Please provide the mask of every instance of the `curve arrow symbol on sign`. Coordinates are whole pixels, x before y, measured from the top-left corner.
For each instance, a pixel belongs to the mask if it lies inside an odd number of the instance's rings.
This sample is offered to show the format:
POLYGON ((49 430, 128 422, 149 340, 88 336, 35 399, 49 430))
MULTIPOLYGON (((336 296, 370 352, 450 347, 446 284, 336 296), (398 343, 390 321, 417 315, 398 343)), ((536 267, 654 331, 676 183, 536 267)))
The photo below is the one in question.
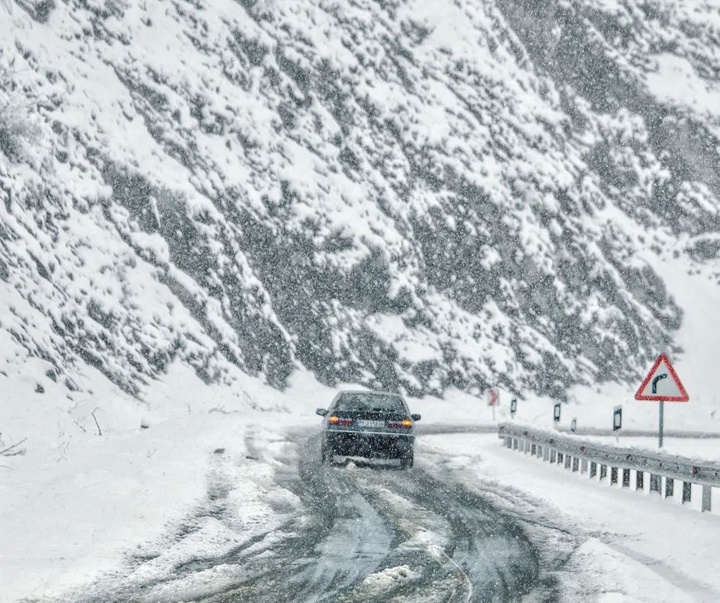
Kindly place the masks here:
POLYGON ((657 385, 659 381, 668 377, 668 373, 664 373, 658 375, 652 379, 651 386, 651 390, 653 394, 657 394, 657 385))

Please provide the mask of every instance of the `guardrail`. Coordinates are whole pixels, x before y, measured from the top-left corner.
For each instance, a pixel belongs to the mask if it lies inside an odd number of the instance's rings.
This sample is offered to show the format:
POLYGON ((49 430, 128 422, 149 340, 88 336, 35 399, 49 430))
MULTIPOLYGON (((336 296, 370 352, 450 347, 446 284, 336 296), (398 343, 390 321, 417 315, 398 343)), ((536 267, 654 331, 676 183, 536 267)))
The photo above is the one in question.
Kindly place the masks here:
POLYGON ((720 487, 720 464, 703 462, 658 452, 644 451, 590 442, 571 436, 547 432, 518 425, 503 423, 499 425, 498 436, 505 441, 506 447, 539 457, 551 463, 562 463, 565 468, 575 472, 588 473, 589 477, 604 480, 609 478, 611 484, 617 484, 622 471, 622 486, 630 488, 631 472, 635 472, 635 490, 644 490, 645 474, 649 474, 649 488, 651 492, 664 493, 665 498, 673 498, 676 479, 682 482, 682 503, 691 503, 692 484, 702 485, 701 509, 705 512, 711 512, 713 487, 720 487))

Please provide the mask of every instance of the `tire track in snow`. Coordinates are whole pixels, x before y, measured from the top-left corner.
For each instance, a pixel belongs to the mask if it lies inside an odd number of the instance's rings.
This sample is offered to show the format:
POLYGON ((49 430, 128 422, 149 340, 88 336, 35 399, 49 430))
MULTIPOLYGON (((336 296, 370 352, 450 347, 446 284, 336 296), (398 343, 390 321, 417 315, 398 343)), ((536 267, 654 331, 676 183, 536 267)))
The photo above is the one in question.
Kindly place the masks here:
MULTIPOLYGON (((526 537, 513 521, 501 516, 483 500, 458 486, 444 484, 419 469, 401 471, 378 468, 328 467, 318 463, 319 440, 316 435, 302 441, 296 473, 291 469, 292 461, 288 459, 286 470, 278 475, 278 482, 299 496, 316 523, 316 528, 295 540, 279 542, 273 560, 266 560, 266 569, 257 578, 211 597, 202 599, 203 603, 227 603, 239 601, 297 602, 328 601, 343 603, 406 601, 458 602, 514 601, 531 589, 538 575, 537 556, 526 537), (388 580, 384 589, 381 580, 401 568, 408 568, 409 580, 388 580), (401 501, 400 506, 388 503, 388 497, 401 501)), ((244 561, 245 566, 264 562, 250 558, 244 561)))
MULTIPOLYGON (((471 493, 458 484, 444 484, 421 470, 417 469, 402 475, 380 474, 380 480, 372 480, 379 498, 383 498, 382 489, 405 502, 405 508, 397 504, 385 505, 385 512, 400 524, 411 525, 411 529, 429 532, 440 531, 445 540, 444 547, 432 542, 428 548, 431 555, 448 560, 452 567, 444 566, 465 584, 455 585, 450 601, 516 601, 536 585, 539 573, 537 554, 521 528, 512 520, 499 513, 483 499, 471 493)), ((360 483, 361 490, 369 485, 360 483)))
POLYGON ((293 459, 287 459, 286 469, 278 472, 278 483, 292 491, 301 499, 311 519, 309 528, 300 529, 296 535, 279 541, 271 551, 261 548, 255 554, 236 561, 246 568, 253 567, 252 578, 240 581, 222 592, 197 600, 206 603, 227 603, 243 601, 282 603, 302 603, 334 601, 339 594, 375 571, 387 556, 395 540, 392 531, 375 509, 358 491, 342 468, 319 466, 317 437, 302 442, 296 472, 292 467, 293 459))

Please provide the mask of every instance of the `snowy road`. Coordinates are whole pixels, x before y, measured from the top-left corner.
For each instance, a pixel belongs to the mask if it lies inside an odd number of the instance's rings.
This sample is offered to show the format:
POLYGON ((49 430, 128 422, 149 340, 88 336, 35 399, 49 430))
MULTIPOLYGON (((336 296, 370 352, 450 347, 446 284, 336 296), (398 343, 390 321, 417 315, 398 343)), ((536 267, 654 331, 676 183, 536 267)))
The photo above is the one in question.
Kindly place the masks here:
POLYGON ((218 564, 236 563, 242 570, 241 580, 221 592, 200 600, 208 603, 306 601, 511 601, 531 589, 538 575, 536 555, 530 543, 510 520, 500 517, 481 500, 458 486, 445 486, 419 469, 403 472, 393 468, 358 467, 354 465, 327 467, 318 464, 318 439, 314 436, 303 441, 296 473, 291 464, 281 481, 299 496, 307 513, 299 526, 288 526, 279 542, 273 537, 269 548, 261 544, 250 551, 196 567, 205 571, 218 564))
MULTIPOLYGON (((422 463, 407 472, 391 467, 358 466, 353 463, 328 467, 319 464, 317 435, 290 434, 289 455, 277 458, 276 483, 294 494, 301 502, 281 529, 270 529, 221 557, 199 558, 176 567, 169 576, 130 587, 127 583, 110 598, 105 590, 103 600, 150 602, 188 601, 208 603, 333 601, 338 603, 407 601, 422 602, 516 601, 532 590, 545 594, 543 600, 553 600, 552 589, 542 584, 538 552, 515 520, 497 511, 482 497, 423 469, 422 463)), ((221 519, 226 488, 218 487, 208 502, 207 514, 221 519)), ((96 595, 81 600, 98 601, 96 595)), ((142 567, 135 567, 134 574, 142 573, 142 567)))
MULTIPOLYGON (((31 540, 9 533, 11 547, 25 547, 7 578, 17 577, 9 600, 55 603, 102 603, 359 602, 506 601, 574 603, 604 603, 612 598, 630 603, 707 603, 720 600, 720 582, 708 551, 717 549, 718 516, 586 478, 505 448, 494 433, 482 426, 425 425, 417 442, 416 466, 408 471, 351 464, 331 467, 320 465, 317 427, 233 420, 223 415, 211 419, 199 438, 174 426, 168 433, 157 428, 154 441, 143 443, 153 451, 172 434, 172 444, 149 457, 135 439, 136 454, 124 471, 104 472, 112 478, 102 481, 87 469, 88 450, 77 448, 64 470, 56 463, 20 504, 8 524, 23 526, 21 510, 29 504, 28 517, 42 512, 30 502, 47 490, 47 484, 67 483, 69 497, 78 484, 91 484, 95 497, 80 517, 74 506, 67 531, 44 542, 39 531, 31 540), (149 474, 122 500, 116 496, 128 489, 129 475, 145 467, 149 474), (75 573, 53 569, 73 553, 75 573), (192 499, 175 485, 184 480, 191 485, 192 499), (107 552, 110 543, 123 552, 111 557, 107 552), (108 500, 96 498, 99 490, 107 490, 108 500), (85 530, 101 527, 84 540, 85 530), (86 548, 95 554, 77 557, 86 548), (139 495, 142 510, 132 504, 139 495), (105 505, 93 514, 97 500, 105 505), (169 490, 163 499, 156 490, 169 490), (95 557, 101 569, 92 569, 95 557)), ((100 458, 103 467, 115 467, 131 449, 124 443, 119 452, 109 448, 100 458)), ((43 534, 53 534, 48 522, 62 523, 62 512, 39 525, 43 534)), ((60 512, 67 506, 62 496, 52 495, 60 512)))

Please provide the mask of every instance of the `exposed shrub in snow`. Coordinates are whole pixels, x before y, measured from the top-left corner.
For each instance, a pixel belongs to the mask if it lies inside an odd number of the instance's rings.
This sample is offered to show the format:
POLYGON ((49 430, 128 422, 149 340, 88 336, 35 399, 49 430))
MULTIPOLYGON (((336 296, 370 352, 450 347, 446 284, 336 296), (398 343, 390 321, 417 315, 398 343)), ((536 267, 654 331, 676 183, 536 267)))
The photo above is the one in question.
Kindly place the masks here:
POLYGON ((33 121, 28 111, 33 103, 16 90, 13 80, 12 68, 0 65, 0 151, 10 160, 17 161, 21 159, 25 146, 35 144, 40 140, 40 129, 33 121))

